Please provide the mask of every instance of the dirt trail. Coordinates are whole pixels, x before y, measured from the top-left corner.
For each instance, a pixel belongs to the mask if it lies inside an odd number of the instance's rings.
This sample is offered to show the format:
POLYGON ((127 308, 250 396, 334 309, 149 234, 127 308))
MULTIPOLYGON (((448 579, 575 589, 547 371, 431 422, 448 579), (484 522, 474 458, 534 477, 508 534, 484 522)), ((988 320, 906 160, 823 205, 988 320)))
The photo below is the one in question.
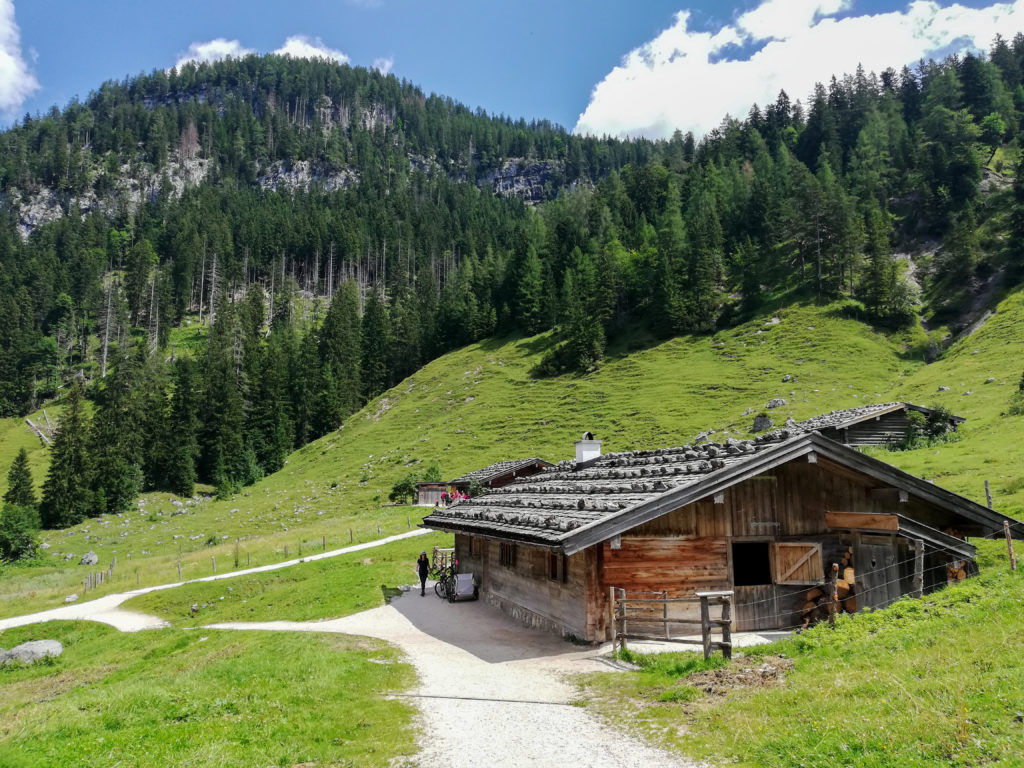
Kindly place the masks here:
POLYGON ((541 768, 665 768, 697 765, 651 747, 598 721, 576 703, 577 689, 566 679, 569 674, 611 669, 600 649, 576 647, 550 634, 522 627, 490 606, 479 602, 452 604, 413 591, 393 600, 389 605, 336 620, 313 622, 226 623, 210 625, 210 629, 331 632, 373 636, 401 647, 419 674, 420 684, 402 696, 412 697, 420 710, 421 752, 409 763, 420 768, 476 768, 482 765, 541 768))
POLYGON ((418 529, 409 532, 339 549, 262 566, 249 568, 186 581, 147 587, 109 595, 93 600, 65 605, 60 607, 22 616, 0 619, 0 630, 30 624, 56 620, 85 620, 106 623, 121 631, 129 632, 166 627, 168 622, 156 617, 119 608, 122 603, 133 597, 156 591, 175 588, 184 584, 229 579, 256 573, 268 572, 293 566, 303 562, 326 559, 429 533, 427 529, 418 529))

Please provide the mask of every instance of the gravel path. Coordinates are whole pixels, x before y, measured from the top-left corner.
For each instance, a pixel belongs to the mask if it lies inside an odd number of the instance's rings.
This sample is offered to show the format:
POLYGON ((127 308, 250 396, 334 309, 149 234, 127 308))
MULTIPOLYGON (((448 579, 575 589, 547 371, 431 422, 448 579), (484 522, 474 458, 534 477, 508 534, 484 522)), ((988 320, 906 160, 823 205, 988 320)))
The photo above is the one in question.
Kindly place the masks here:
POLYGON ((108 624, 123 632, 132 632, 169 626, 167 622, 157 617, 122 609, 119 605, 133 597, 156 591, 174 588, 190 583, 213 581, 278 570, 305 562, 330 558, 379 546, 396 541, 431 533, 426 529, 418 529, 409 532, 334 550, 262 566, 243 569, 191 580, 148 587, 109 595, 90 601, 78 602, 28 615, 0 619, 0 630, 30 624, 56 620, 82 620, 95 621, 108 624))
POLYGON ((422 598, 412 590, 386 606, 336 620, 309 622, 228 623, 209 625, 211 629, 335 632, 376 637, 399 646, 419 673, 420 685, 407 693, 420 707, 421 749, 414 762, 420 768, 474 768, 485 766, 548 768, 664 768, 696 765, 652 748, 594 719, 585 709, 574 705, 578 692, 564 677, 568 674, 610 669, 597 648, 579 648, 549 634, 521 627, 496 610, 480 602, 449 604, 430 594, 422 598))

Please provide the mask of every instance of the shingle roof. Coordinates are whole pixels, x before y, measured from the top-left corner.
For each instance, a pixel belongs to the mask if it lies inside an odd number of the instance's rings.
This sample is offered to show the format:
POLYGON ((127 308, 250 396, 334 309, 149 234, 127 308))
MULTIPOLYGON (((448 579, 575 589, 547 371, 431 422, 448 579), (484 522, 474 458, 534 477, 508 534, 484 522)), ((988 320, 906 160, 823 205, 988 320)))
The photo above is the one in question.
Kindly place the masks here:
POLYGON ((1005 516, 815 433, 781 430, 750 440, 729 439, 725 442, 608 454, 586 462, 565 461, 529 477, 445 508, 436 508, 422 521, 425 527, 561 548, 569 554, 699 499, 794 458, 816 452, 871 477, 911 490, 915 495, 981 524, 985 530, 1000 530, 1005 516))
POLYGON ((521 480, 443 509, 436 509, 423 520, 426 526, 503 534, 548 543, 556 543, 578 528, 613 516, 624 510, 646 503, 672 489, 695 485, 712 473, 740 462, 791 437, 792 433, 783 430, 752 440, 727 440, 724 444, 708 443, 670 448, 606 454, 582 464, 565 461, 521 480))
MULTIPOLYGON (((914 410, 925 414, 930 413, 931 409, 906 402, 892 402, 888 403, 866 405, 842 410, 836 410, 829 413, 820 415, 796 424, 794 429, 807 432, 847 426, 869 418, 893 411, 902 410, 914 410)), ((952 416, 953 420, 960 422, 964 421, 963 417, 952 416)))
POLYGON ((550 466, 550 463, 535 457, 525 459, 502 461, 481 469, 474 471, 450 481, 453 484, 471 483, 475 480, 484 483, 493 478, 539 462, 550 466))

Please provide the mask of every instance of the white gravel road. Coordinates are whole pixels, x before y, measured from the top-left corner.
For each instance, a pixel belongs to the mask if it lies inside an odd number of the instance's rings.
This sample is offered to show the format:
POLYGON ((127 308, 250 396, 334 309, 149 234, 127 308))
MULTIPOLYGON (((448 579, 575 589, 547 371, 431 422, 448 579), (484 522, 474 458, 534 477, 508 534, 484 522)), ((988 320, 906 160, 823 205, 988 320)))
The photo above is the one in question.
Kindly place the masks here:
POLYGON ((229 579, 256 573, 267 572, 293 566, 303 562, 326 559, 429 533, 427 529, 417 529, 409 532, 334 550, 262 566, 233 571, 191 580, 148 587, 109 595, 93 600, 78 602, 28 615, 0 619, 0 630, 24 625, 56 620, 82 620, 95 621, 108 624, 123 632, 129 632, 166 627, 168 623, 156 617, 122 609, 120 605, 132 597, 156 591, 179 587, 184 584, 229 579))
POLYGON ((565 675, 611 668, 598 649, 576 647, 550 634, 524 628, 481 602, 449 604, 430 594, 422 598, 415 590, 393 600, 392 604, 336 620, 307 622, 229 623, 210 625, 211 629, 335 632, 376 637, 401 647, 419 674, 421 685, 404 695, 412 697, 420 708, 421 752, 412 762, 419 768, 476 768, 483 766, 550 768, 665 768, 696 765, 653 748, 598 721, 583 708, 574 705, 578 693, 565 675))

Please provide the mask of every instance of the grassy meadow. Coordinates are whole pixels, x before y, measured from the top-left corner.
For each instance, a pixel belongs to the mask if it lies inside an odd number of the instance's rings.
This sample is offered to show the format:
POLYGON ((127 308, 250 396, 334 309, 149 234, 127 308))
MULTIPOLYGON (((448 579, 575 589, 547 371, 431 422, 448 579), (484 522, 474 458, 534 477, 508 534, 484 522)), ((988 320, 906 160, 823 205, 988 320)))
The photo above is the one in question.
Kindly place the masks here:
POLYGON ((859 768, 1021 766, 1024 708, 1024 571, 1010 572, 1005 542, 981 542, 979 556, 982 575, 918 600, 906 598, 881 611, 840 616, 834 630, 823 624, 781 642, 746 650, 728 665, 716 658, 708 665, 698 653, 665 654, 650 658, 628 656, 642 667, 628 674, 600 673, 583 680, 588 705, 611 720, 632 723, 643 735, 674 750, 702 759, 714 754, 719 761, 742 766, 855 766, 859 768), (792 664, 783 674, 765 673, 792 664))
POLYGON ((385 694, 406 689, 415 679, 413 670, 388 645, 371 639, 328 634, 159 630, 127 634, 89 622, 53 622, 0 632, 0 645, 10 647, 39 637, 59 640, 66 648, 60 657, 28 665, 0 667, 0 765, 4 768, 149 765, 178 766, 391 766, 395 760, 415 753, 414 708, 404 700, 389 699, 385 694))
MULTIPOLYGON (((5 566, 0 575, 0 616, 59 606, 70 592, 81 594, 87 568, 76 564, 85 551, 97 552, 102 570, 118 559, 113 578, 95 594, 172 581, 193 578, 233 570, 398 533, 418 524, 426 509, 387 505, 387 494, 395 481, 435 460, 448 478, 503 459, 536 455, 555 462, 572 456, 572 443, 585 429, 597 433, 606 451, 681 444, 711 428, 718 439, 747 433, 754 417, 772 398, 783 397, 788 404, 768 412, 780 426, 790 415, 798 420, 835 409, 894 399, 943 405, 968 418, 961 441, 899 453, 879 452, 883 459, 982 502, 985 478, 990 480, 997 508, 1024 517, 1024 472, 1017 440, 1024 417, 1002 417, 1019 380, 1024 351, 1024 292, 1008 296, 978 333, 956 343, 933 365, 922 362, 930 339, 920 327, 890 335, 849 317, 845 305, 795 304, 712 336, 680 337, 659 343, 641 336, 612 349, 599 370, 583 375, 534 380, 529 374, 551 342, 547 336, 488 340, 443 356, 366 406, 339 429, 291 454, 285 468, 226 500, 147 494, 129 512, 92 519, 64 531, 43 532, 47 555, 33 566, 5 566)), ((3 421, 5 455, 16 441, 36 445, 32 461, 41 480, 45 455, 21 420, 3 421)))

